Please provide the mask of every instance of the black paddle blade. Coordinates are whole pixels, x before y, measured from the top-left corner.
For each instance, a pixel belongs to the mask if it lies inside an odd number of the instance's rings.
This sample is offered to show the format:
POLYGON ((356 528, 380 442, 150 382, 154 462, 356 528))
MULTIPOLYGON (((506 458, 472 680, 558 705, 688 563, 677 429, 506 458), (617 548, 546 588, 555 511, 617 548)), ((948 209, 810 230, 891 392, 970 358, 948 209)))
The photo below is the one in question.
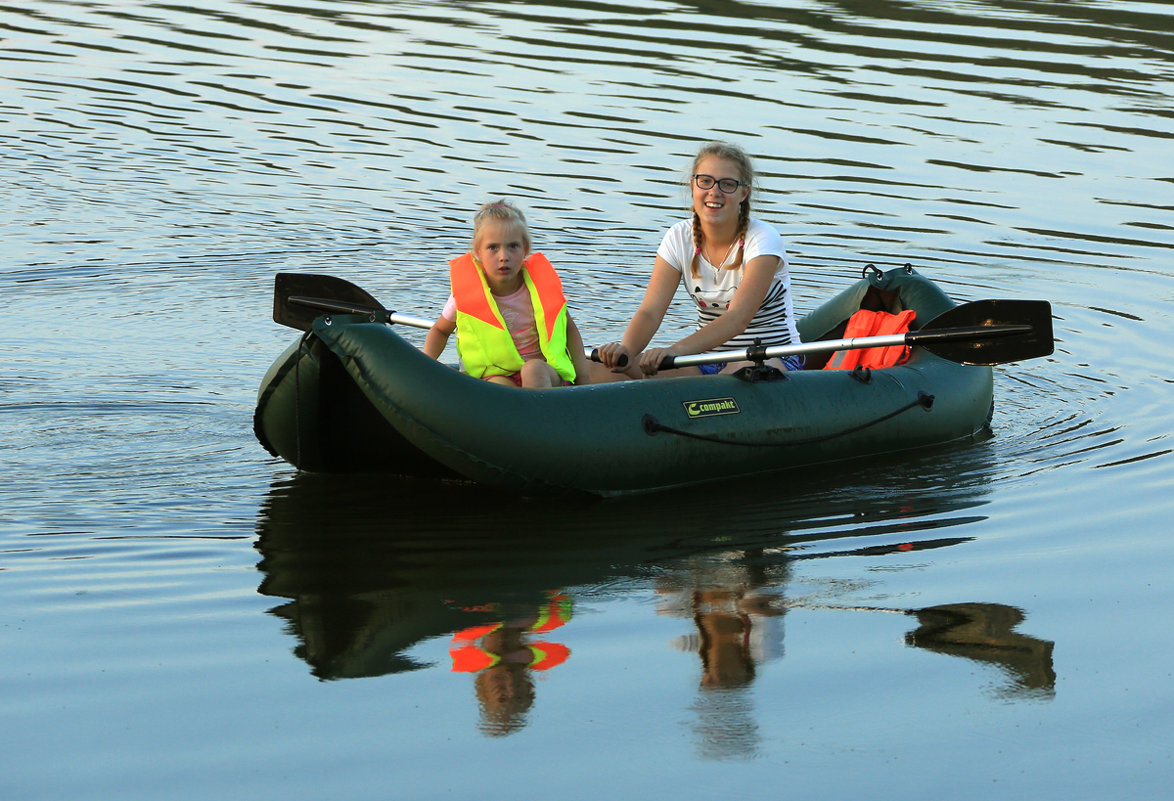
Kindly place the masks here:
POLYGON ((273 317, 275 322, 303 331, 309 330, 314 320, 323 314, 322 308, 290 301, 291 297, 327 298, 345 304, 367 307, 372 311, 382 311, 383 307, 375 298, 358 286, 335 276, 316 274, 278 273, 275 278, 273 317))
POLYGON ((979 300, 960 305, 938 316, 928 323, 925 329, 907 335, 906 344, 922 346, 939 356, 962 364, 993 365, 1046 356, 1054 352, 1051 306, 1046 300, 979 300))

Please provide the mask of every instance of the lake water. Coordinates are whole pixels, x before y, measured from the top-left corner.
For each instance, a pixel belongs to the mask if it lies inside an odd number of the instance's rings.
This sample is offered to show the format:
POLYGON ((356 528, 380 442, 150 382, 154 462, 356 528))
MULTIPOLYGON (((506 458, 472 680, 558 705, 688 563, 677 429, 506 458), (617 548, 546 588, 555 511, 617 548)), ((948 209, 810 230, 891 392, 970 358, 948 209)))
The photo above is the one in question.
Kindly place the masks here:
POLYGON ((1174 774, 1174 628, 1170 337, 1174 336, 1174 5, 1162 2, 961 0, 900 2, 410 2, 209 0, 186 5, 127 0, 11 0, 0 7, 0 282, 4 323, 0 340, 0 799, 638 798, 1167 799, 1174 774), (446 298, 445 262, 466 247, 473 210, 489 196, 511 196, 528 212, 537 245, 558 264, 588 342, 615 339, 638 302, 661 232, 687 208, 682 179, 701 140, 731 138, 753 154, 763 183, 755 210, 787 239, 800 312, 856 278, 864 264, 913 264, 961 301, 998 297, 1051 300, 1058 342, 1053 357, 998 368, 992 439, 887 461, 587 506, 515 501, 465 487, 303 476, 263 452, 250 427, 262 373, 296 335, 269 319, 276 271, 331 272, 361 285, 398 311, 432 317, 446 298))

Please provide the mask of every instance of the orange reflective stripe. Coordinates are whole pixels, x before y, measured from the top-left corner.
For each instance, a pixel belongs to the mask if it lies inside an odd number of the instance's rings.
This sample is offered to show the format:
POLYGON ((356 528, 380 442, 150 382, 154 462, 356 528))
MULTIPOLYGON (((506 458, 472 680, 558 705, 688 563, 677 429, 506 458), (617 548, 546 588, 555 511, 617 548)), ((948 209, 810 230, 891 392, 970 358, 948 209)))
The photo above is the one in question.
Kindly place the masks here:
MULTIPOLYGON (((915 316, 915 310, 905 310, 897 314, 880 311, 871 311, 862 309, 853 314, 848 322, 843 338, 848 339, 860 337, 889 335, 907 332, 915 316)), ((835 352, 823 369, 851 370, 858 366, 873 369, 888 367, 902 363, 908 359, 909 347, 904 345, 844 350, 835 352)))
POLYGON ((505 329, 504 322, 491 300, 489 291, 482 272, 477 266, 471 253, 467 253, 450 261, 450 279, 452 290, 458 309, 492 326, 505 329))
POLYGON ((558 316, 566 305, 566 301, 559 276, 547 258, 541 252, 534 252, 524 262, 525 269, 538 292, 541 309, 536 308, 536 320, 543 328, 547 342, 552 339, 558 316), (541 321, 537 318, 540 311, 541 321))

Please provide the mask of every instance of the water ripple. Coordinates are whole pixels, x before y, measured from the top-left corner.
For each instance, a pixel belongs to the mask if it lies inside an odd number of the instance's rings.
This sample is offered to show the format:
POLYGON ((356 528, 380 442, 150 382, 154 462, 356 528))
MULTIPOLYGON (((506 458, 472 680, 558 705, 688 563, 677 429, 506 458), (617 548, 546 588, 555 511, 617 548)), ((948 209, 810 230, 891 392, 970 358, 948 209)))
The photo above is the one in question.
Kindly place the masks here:
MULTIPOLYGON (((281 269, 342 270, 393 304, 426 314, 444 301, 436 266, 467 242, 469 213, 488 194, 523 197, 542 248, 558 256, 591 338, 614 338, 638 297, 660 229, 683 213, 686 160, 702 135, 731 136, 751 148, 763 181, 756 212, 779 227, 791 245, 799 307, 808 308, 868 264, 916 263, 961 300, 1000 295, 1047 297, 1060 312, 1057 357, 1042 366, 1004 371, 1002 444, 1034 437, 1024 418, 1047 429, 1075 406, 1094 421, 1109 398, 1159 378, 1146 362, 1168 325, 1169 175, 1139 167, 1158 163, 1168 140, 1172 34, 1151 5, 1080 8, 1067 3, 925 2, 875 6, 814 0, 785 7, 656 3, 640 8, 608 3, 497 4, 309 2, 297 8, 219 0, 197 8, 24 0, 0 10, 6 36, 0 110, 11 144, 0 175, 10 212, 0 230, 26 257, 0 266, 0 274, 20 284, 30 320, 63 291, 78 312, 103 321, 100 333, 50 323, 52 334, 98 350, 102 336, 127 336, 135 359, 156 336, 189 337, 205 325, 245 314, 248 342, 265 342, 267 277, 281 269), (715 92, 724 99, 716 118, 708 113, 715 92)), ((1143 447, 1092 434, 1061 459, 1126 464, 1164 451, 1160 435, 1138 420, 1143 447)), ((10 394, 62 388, 70 348, 42 341, 54 358, 8 388, 10 394)), ((135 392, 100 368, 82 372, 103 383, 99 395, 136 402, 135 392)), ((206 371, 186 369, 189 387, 204 381, 206 371)), ((239 361, 244 382, 260 358, 239 361)), ((166 369, 180 368, 185 356, 169 354, 166 369)), ((171 391, 148 379, 143 391, 171 391)))

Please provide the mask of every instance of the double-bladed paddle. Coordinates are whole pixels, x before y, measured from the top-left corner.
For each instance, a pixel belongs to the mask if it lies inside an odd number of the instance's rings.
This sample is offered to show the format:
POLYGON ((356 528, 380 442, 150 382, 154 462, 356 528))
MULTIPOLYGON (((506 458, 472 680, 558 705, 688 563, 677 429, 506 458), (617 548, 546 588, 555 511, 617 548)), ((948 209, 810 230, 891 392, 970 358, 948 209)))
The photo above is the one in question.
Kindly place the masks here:
MULTIPOLYGON (((783 356, 900 345, 922 347, 941 358, 969 365, 993 365, 1050 355, 1054 349, 1051 307, 1047 301, 1029 300, 980 300, 959 305, 935 317, 920 330, 901 334, 818 341, 800 344, 665 357, 658 368, 663 369, 743 360, 760 361, 783 356)), ((343 279, 330 275, 279 273, 275 279, 273 318, 277 323, 307 332, 322 312, 365 314, 374 322, 395 323, 425 329, 431 328, 432 321, 387 310, 375 298, 359 287, 343 279)), ((596 351, 588 349, 590 358, 598 361, 596 351)))
POLYGON ((1054 349, 1051 309, 1047 301, 1025 300, 980 300, 959 305, 933 318, 922 329, 906 333, 809 342, 795 345, 750 347, 744 350, 665 357, 659 366, 661 370, 726 361, 764 361, 771 358, 835 351, 894 346, 919 346, 944 359, 968 365, 994 365, 1050 355, 1054 349))

